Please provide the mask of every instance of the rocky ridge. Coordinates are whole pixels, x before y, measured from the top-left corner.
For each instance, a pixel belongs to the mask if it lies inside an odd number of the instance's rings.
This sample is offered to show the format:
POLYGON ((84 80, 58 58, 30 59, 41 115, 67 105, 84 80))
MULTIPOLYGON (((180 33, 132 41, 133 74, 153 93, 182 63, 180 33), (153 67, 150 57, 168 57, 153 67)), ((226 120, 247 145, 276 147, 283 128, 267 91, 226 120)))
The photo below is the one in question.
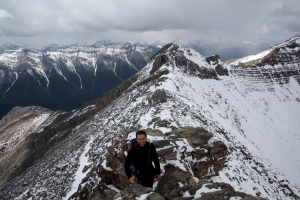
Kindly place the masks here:
MULTIPOLYGON (((285 102, 296 102, 297 92, 291 94, 287 100, 285 95, 279 97, 270 93, 260 93, 262 101, 245 88, 238 82, 239 76, 231 76, 230 69, 215 57, 207 59, 193 51, 170 43, 157 53, 143 70, 116 88, 106 93, 103 97, 87 103, 72 112, 55 112, 26 139, 33 152, 44 152, 33 157, 35 161, 23 167, 15 177, 0 187, 0 194, 8 198, 34 198, 69 199, 126 199, 138 197, 142 198, 181 199, 237 198, 254 199, 268 198, 275 199, 299 199, 299 190, 290 179, 274 168, 263 156, 266 152, 258 142, 264 139, 251 135, 261 130, 247 129, 248 120, 256 120, 249 115, 254 109, 257 118, 274 126, 278 116, 270 115, 268 109, 273 110, 271 99, 276 103, 281 102, 279 108, 286 106, 285 102), (149 139, 157 146, 163 171, 162 181, 155 183, 155 187, 151 190, 137 186, 127 187, 127 179, 123 171, 123 165, 129 140, 134 136, 134 130, 146 129, 149 139), (242 101, 245 108, 237 106, 242 101), (265 118, 259 118, 260 112, 265 118)), ((286 94, 285 86, 297 91, 298 86, 286 83, 281 88, 273 87, 276 92, 286 94)), ((281 141, 281 146, 275 144, 279 151, 285 144, 281 141)), ((297 116, 287 119, 298 121, 297 116)), ((262 129, 265 135, 269 134, 268 130, 262 129)), ((283 110, 279 110, 287 116, 290 116, 283 110)), ((297 105, 293 109, 297 111, 297 105)), ((297 123, 291 123, 291 127, 297 123)), ((287 137, 290 131, 284 135, 287 137)))

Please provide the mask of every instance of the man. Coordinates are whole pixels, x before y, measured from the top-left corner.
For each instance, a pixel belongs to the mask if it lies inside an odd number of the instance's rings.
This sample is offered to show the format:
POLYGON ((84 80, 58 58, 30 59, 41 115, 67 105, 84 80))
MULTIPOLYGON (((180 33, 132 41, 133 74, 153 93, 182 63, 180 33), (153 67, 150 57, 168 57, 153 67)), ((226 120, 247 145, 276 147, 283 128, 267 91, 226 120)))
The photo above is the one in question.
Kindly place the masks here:
POLYGON ((141 131, 136 132, 136 137, 137 143, 129 150, 124 166, 126 174, 129 178, 129 182, 133 184, 138 183, 146 187, 152 187, 155 175, 158 180, 161 178, 160 173, 160 166, 155 146, 151 143, 147 141, 147 136, 145 131, 139 130, 141 131), (155 167, 155 169, 152 164, 153 160, 155 167))

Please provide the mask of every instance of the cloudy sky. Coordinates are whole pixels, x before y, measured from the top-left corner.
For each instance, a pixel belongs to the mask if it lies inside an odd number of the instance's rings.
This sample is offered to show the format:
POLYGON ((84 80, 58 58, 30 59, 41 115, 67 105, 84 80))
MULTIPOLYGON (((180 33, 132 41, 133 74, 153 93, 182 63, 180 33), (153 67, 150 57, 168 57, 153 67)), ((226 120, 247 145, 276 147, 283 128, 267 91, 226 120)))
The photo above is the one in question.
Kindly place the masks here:
POLYGON ((252 41, 265 41, 271 44, 276 44, 300 33, 300 0, 294 0, 0 0, 0 45, 10 41, 18 44, 35 45, 46 45, 52 43, 69 44, 73 43, 92 44, 97 40, 108 39, 115 41, 147 41, 162 40, 171 41, 175 39, 191 40, 206 39, 236 39, 252 41))

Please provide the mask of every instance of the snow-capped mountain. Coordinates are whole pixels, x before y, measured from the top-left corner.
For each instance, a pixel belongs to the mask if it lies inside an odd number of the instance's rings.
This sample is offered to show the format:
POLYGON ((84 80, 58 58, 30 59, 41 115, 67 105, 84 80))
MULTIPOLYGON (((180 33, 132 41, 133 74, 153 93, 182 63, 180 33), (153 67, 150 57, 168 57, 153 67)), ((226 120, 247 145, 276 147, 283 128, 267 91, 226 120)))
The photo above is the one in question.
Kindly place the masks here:
POLYGON ((15 43, 6 43, 0 46, 0 52, 7 50, 18 50, 19 48, 23 48, 21 46, 15 43))
POLYGON ((31 105, 42 106, 54 110, 58 109, 71 110, 81 105, 85 102, 96 98, 100 96, 106 91, 116 86, 137 72, 146 65, 150 58, 158 49, 157 47, 150 47, 136 43, 132 43, 110 44, 106 41, 101 43, 106 45, 99 46, 100 43, 90 46, 74 44, 75 45, 62 45, 52 44, 45 47, 39 51, 33 51, 28 49, 20 48, 16 50, 6 50, 0 53, 0 103, 2 107, 0 113, 0 118, 15 106, 27 106, 31 105))
MULTIPOLYGON (((299 146, 300 114, 300 88, 297 74, 285 74, 274 81, 272 74, 274 70, 270 68, 269 75, 263 79, 258 79, 251 69, 259 68, 259 66, 239 67, 223 64, 217 56, 204 57, 192 49, 186 49, 174 44, 168 44, 155 54, 142 70, 100 98, 88 102, 81 107, 70 112, 57 111, 53 113, 37 128, 25 138, 19 137, 20 144, 14 144, 6 140, 7 145, 2 142, 1 163, 1 178, 0 195, 6 199, 28 199, 32 198, 59 199, 170 199, 183 196, 187 199, 207 199, 211 198, 230 199, 300 199, 300 150, 299 146), (128 187, 123 165, 129 140, 134 137, 134 131, 145 128, 149 139, 157 148, 163 172, 161 181, 156 182, 152 190, 134 186, 128 187), (20 154, 18 162, 12 162, 13 158, 20 154)), ((0 124, 10 127, 10 120, 4 116, 0 124)), ((6 129, 0 129, 4 135, 6 129)))
POLYGON ((218 39, 214 40, 199 40, 191 42, 184 41, 180 40, 176 40, 172 42, 180 45, 184 47, 190 48, 195 50, 199 53, 204 56, 219 55, 221 60, 224 61, 228 60, 235 59, 259 53, 268 49, 272 47, 268 44, 264 42, 258 42, 260 41, 252 42, 248 41, 232 40, 221 39, 218 39))
MULTIPOLYGON (((167 44, 167 41, 145 42, 141 43, 133 42, 113 42, 109 40, 100 40, 91 45, 73 44, 68 45, 52 44, 42 47, 23 47, 17 44, 6 43, 0 47, 0 102, 3 107, 0 111, 0 119, 15 106, 29 106, 34 105, 46 107, 53 110, 60 109, 69 111, 79 106, 85 102, 101 96, 106 91, 121 83, 125 79, 131 76, 147 64, 151 56, 163 46, 167 44)), ((265 43, 254 43, 223 40, 207 41, 201 40, 193 42, 189 42, 181 40, 177 40, 172 43, 177 43, 182 46, 194 49, 202 55, 207 56, 218 54, 222 60, 230 58, 236 58, 254 53, 260 52, 269 48, 265 43)))
MULTIPOLYGON (((232 69, 233 73, 245 73, 242 71, 249 71, 252 75, 251 79, 257 81, 261 82, 265 82, 265 84, 270 84, 270 81, 265 80, 272 80, 272 82, 276 82, 281 84, 290 82, 290 76, 293 76, 298 83, 300 83, 300 33, 284 42, 277 45, 271 48, 256 55, 252 55, 238 59, 229 61, 225 63, 232 65, 232 69)), ((274 89, 272 85, 270 88, 274 89)))
POLYGON ((267 65, 278 67, 278 66, 283 67, 289 68, 294 65, 298 65, 300 60, 300 44, 299 46, 300 40, 300 34, 299 34, 289 39, 258 54, 252 55, 237 59, 228 61, 225 63, 233 65, 246 66, 259 64, 260 66, 267 65))

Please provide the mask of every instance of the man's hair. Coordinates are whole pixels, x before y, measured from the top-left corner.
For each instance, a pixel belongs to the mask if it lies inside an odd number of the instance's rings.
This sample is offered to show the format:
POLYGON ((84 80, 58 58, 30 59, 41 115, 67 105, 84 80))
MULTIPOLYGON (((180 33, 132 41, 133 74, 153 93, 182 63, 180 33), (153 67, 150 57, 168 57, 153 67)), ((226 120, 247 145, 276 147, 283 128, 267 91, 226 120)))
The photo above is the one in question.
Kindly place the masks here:
POLYGON ((147 136, 145 131, 141 130, 140 130, 136 132, 136 139, 138 135, 142 135, 143 133, 146 137, 147 136))

